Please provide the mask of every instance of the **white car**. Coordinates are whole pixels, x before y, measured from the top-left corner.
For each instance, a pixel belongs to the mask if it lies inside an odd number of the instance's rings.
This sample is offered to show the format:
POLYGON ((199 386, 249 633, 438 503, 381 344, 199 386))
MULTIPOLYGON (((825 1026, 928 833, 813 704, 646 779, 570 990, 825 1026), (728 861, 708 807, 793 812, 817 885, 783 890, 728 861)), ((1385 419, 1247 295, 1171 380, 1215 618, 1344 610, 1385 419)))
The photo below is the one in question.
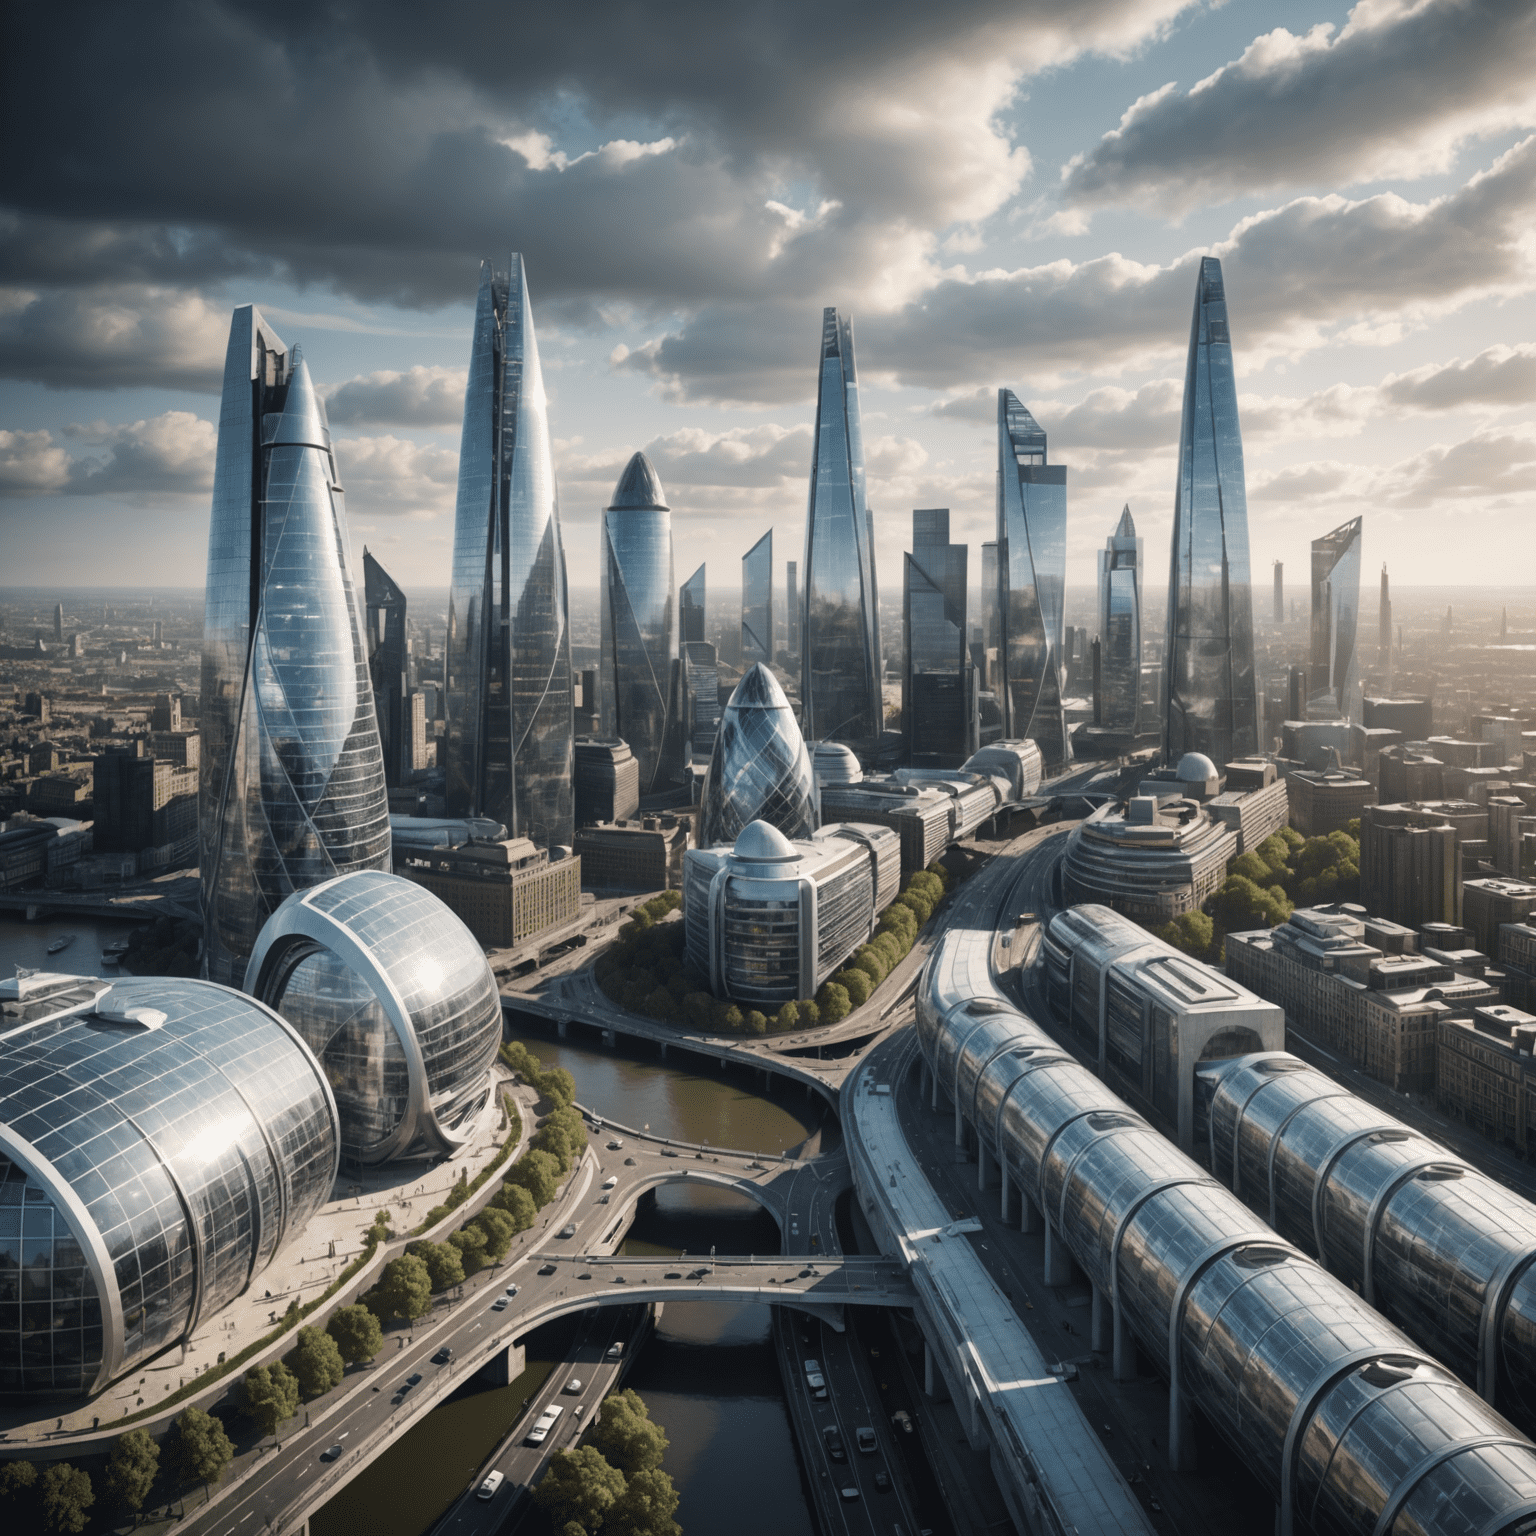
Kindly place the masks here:
POLYGON ((524 1445, 535 1446, 543 1443, 564 1410, 563 1406, 552 1404, 543 1411, 525 1438, 524 1445))
POLYGON ((476 1498, 485 1501, 492 1499, 504 1480, 504 1474, 499 1471, 491 1471, 476 1489, 476 1498))
POLYGON ((579 1395, 583 1389, 584 1383, 580 1378, 572 1376, 565 1384, 563 1388, 564 1392, 571 1395, 579 1395))
POLYGON ((617 1176, 609 1176, 600 1187, 606 1190, 610 1190, 616 1187, 618 1182, 617 1176))

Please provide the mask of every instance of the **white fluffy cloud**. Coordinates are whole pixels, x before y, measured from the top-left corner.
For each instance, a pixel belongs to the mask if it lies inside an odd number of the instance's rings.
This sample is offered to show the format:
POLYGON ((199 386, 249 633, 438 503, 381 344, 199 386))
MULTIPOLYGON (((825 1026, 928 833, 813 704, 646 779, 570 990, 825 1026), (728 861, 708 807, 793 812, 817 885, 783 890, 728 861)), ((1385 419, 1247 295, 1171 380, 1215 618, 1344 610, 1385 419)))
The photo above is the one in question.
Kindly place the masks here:
POLYGON ((328 419, 334 424, 371 424, 427 427, 460 425, 463 414, 463 401, 467 380, 467 369, 417 365, 403 371, 375 371, 324 389, 328 419))
POLYGON ((187 411, 172 411, 153 418, 118 424, 103 422, 69 425, 63 436, 84 446, 87 452, 74 457, 46 431, 0 433, 0 494, 122 495, 136 498, 202 494, 212 486, 216 434, 213 424, 187 411))
POLYGON ((334 445, 338 470, 346 491, 349 513, 408 516, 425 521, 452 514, 457 480, 458 454, 439 446, 386 435, 338 439, 334 445))

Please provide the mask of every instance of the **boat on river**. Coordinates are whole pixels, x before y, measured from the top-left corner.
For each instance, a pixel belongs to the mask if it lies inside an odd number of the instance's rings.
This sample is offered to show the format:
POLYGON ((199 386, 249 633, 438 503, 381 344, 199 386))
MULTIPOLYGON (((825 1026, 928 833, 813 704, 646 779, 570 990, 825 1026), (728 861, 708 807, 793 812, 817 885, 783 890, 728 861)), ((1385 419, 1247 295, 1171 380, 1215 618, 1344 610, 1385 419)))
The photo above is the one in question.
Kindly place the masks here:
POLYGON ((64 934, 52 941, 47 948, 47 954, 57 954, 74 943, 77 936, 73 934, 64 934))

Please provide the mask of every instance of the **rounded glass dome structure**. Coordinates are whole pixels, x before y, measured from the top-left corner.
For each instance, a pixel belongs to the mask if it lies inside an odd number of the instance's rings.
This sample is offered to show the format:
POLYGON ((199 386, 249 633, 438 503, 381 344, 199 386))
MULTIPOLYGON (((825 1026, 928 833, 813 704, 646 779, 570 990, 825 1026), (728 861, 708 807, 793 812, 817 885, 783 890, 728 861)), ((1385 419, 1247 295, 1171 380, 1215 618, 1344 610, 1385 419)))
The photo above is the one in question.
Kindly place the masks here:
POLYGON ((76 976, 22 976, 0 984, 0 1392, 43 1395, 89 1394, 181 1338, 251 1285, 287 1239, 301 1230, 330 1195, 338 1167, 340 1128, 335 1100, 318 1065, 293 1028, 270 1009, 222 985, 192 979, 136 977, 84 983, 76 976))
POLYGON ((340 1111, 343 1156, 366 1166, 401 1158, 449 1155, 463 1145, 490 1093, 489 1071, 502 1036, 499 991, 480 946, 463 922, 435 895, 400 876, 360 870, 286 897, 259 934, 245 977, 246 990, 288 1019, 320 1060, 340 1111))
POLYGON ((760 819, 792 838, 808 837, 816 828, 815 785, 809 754, 792 710, 779 682, 760 662, 747 670, 723 712, 702 789, 698 842, 700 848, 734 843, 744 828, 760 819))

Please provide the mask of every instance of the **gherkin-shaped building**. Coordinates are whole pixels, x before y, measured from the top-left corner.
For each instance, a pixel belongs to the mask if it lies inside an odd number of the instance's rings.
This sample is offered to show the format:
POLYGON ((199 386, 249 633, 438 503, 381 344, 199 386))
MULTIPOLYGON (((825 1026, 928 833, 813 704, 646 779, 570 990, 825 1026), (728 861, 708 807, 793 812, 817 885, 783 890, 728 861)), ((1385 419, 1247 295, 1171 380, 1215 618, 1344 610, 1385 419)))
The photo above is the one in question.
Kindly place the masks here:
POLYGON ((1203 258, 1198 276, 1183 401, 1166 626, 1164 751, 1167 763, 1177 763, 1186 753, 1199 752, 1218 765, 1259 750, 1245 482, 1230 333, 1221 266, 1215 258, 1203 258))
POLYGON ((259 929, 285 896, 352 870, 390 868, 387 788, 342 496, 322 402, 297 351, 289 351, 252 305, 234 311, 222 395, 209 548, 201 685, 200 856, 207 976, 238 987, 259 929))
POLYGON ((705 778, 699 822, 698 847, 733 844, 740 833, 753 821, 765 822, 792 840, 808 837, 816 827, 815 788, 810 757, 792 709, 776 678, 764 665, 755 664, 746 672, 723 712, 705 778))
POLYGON ((599 687, 602 735, 625 740, 639 763, 641 797, 669 793, 679 784, 683 763, 683 740, 678 678, 679 647, 674 583, 671 517, 659 478, 644 452, 634 453, 619 479, 611 505, 602 514, 599 687))
POLYGON ((542 373, 522 257, 514 253, 507 274, 482 263, 463 425, 457 494, 448 644, 446 801, 450 815, 490 817, 542 847, 570 844, 574 829, 573 754, 574 722, 567 583, 542 373))

